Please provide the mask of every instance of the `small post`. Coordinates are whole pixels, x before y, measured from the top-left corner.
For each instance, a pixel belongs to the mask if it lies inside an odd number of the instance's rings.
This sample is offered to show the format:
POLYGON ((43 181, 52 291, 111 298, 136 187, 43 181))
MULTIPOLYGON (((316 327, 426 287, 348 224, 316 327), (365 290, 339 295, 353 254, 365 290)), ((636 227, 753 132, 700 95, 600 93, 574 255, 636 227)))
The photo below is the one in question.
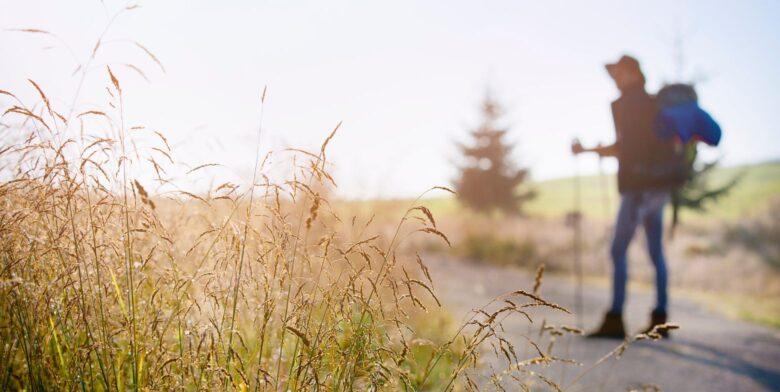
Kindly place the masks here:
MULTIPOLYGON (((583 276, 581 255, 582 239, 582 226, 581 185, 577 154, 574 157, 574 175, 573 179, 574 197, 574 210, 567 215, 567 224, 573 228, 573 254, 574 268, 576 276, 575 301, 575 310, 578 329, 583 327, 582 315, 583 309, 582 297, 583 283, 583 276)), ((579 144, 579 140, 575 139, 571 144, 579 144)))

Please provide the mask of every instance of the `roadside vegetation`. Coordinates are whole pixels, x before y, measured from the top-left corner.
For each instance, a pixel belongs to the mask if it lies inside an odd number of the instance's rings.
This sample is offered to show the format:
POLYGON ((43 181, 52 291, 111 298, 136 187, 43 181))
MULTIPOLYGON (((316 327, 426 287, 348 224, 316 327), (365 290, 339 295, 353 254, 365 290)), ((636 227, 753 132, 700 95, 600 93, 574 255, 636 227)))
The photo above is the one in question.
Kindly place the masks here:
MULTIPOLYGON (((273 180, 266 172, 269 155, 254 154, 252 179, 246 183, 218 182, 206 191, 194 192, 180 187, 168 173, 179 161, 164 134, 144 125, 125 123, 125 92, 133 86, 113 66, 101 66, 101 46, 114 19, 138 7, 129 5, 117 11, 75 75, 81 80, 69 107, 63 107, 31 78, 28 85, 37 98, 27 103, 11 91, 0 90, 6 101, 0 140, 0 337, 0 390, 94 390, 99 391, 152 390, 473 390, 490 389, 529 390, 539 385, 563 391, 608 358, 619 355, 634 340, 659 339, 659 330, 629 339, 595 364, 583 368, 574 382, 561 386, 544 372, 552 364, 578 365, 554 351, 554 339, 581 334, 577 328, 543 324, 522 343, 505 339, 502 324, 512 317, 532 323, 536 310, 569 311, 539 296, 543 269, 539 269, 534 287, 505 293, 460 321, 453 321, 437 299, 435 285, 418 250, 450 248, 451 241, 431 211, 418 198, 395 212, 381 212, 382 218, 394 217, 392 223, 377 220, 374 212, 350 214, 350 207, 330 200, 335 184, 329 173, 327 146, 337 133, 338 125, 327 135, 318 151, 289 150, 273 153, 290 168, 288 177, 273 180), (81 88, 86 77, 102 79, 107 101, 84 110, 76 110, 81 88), (143 180, 143 173, 154 173, 154 181, 143 180)), ((161 68, 159 59, 142 45, 129 42, 161 68)), ((217 164, 204 163, 187 170, 192 176, 217 164)), ((45 30, 29 28, 19 32, 34 35, 53 35, 45 30)), ((263 90, 259 100, 261 115, 268 91, 263 90)), ((144 74, 135 64, 123 70, 144 74)), ((452 192, 445 187, 433 187, 430 192, 452 192)))

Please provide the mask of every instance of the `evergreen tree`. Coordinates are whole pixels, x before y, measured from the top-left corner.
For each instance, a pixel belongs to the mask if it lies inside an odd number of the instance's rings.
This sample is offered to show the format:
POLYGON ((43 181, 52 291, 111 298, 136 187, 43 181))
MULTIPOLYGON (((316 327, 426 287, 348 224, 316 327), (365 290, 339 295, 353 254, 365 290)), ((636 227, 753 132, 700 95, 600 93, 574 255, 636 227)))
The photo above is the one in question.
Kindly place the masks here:
MULTIPOLYGON (((719 165, 719 159, 712 162, 702 162, 698 159, 697 142, 693 141, 684 145, 686 161, 688 165, 689 179, 683 186, 673 190, 671 194, 672 218, 670 234, 674 235, 675 229, 679 222, 683 210, 688 210, 700 212, 705 212, 710 205, 716 203, 720 198, 724 197, 738 184, 744 173, 737 174, 724 184, 713 188, 708 181, 710 173, 719 165)), ((667 86, 676 85, 690 86, 693 100, 699 100, 694 88, 696 84, 708 80, 707 76, 700 73, 686 77, 686 71, 688 62, 685 50, 686 36, 679 26, 674 38, 674 64, 675 72, 674 79, 682 82, 675 83, 667 83, 667 86)))
POLYGON ((734 176, 726 183, 716 187, 709 186, 709 176, 713 170, 719 165, 719 159, 712 162, 701 163, 696 161, 697 155, 697 149, 696 142, 690 142, 685 146, 687 158, 689 166, 689 180, 682 186, 671 191, 672 211, 671 235, 674 235, 674 231, 680 220, 681 212, 685 209, 700 212, 706 212, 710 204, 716 203, 721 198, 726 196, 740 181, 744 173, 739 173, 734 176))
POLYGON ((529 174, 527 169, 518 169, 511 162, 510 156, 513 146, 504 140, 507 130, 499 127, 498 122, 502 112, 498 104, 488 95, 483 101, 481 110, 483 118, 481 125, 469 133, 473 139, 472 144, 468 146, 459 144, 465 162, 460 168, 460 178, 455 181, 455 185, 460 201, 467 206, 479 211, 485 212, 497 209, 505 212, 514 213, 520 212, 522 203, 534 197, 535 193, 529 190, 518 192, 522 185, 526 180, 529 174))

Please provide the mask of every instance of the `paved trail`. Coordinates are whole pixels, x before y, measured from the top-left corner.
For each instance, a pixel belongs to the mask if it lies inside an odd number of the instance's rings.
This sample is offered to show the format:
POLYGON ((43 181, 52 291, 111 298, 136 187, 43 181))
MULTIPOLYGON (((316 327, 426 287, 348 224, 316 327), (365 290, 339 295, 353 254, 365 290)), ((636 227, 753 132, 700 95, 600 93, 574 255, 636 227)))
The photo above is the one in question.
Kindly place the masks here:
MULTIPOLYGON (((646 383, 652 383, 667 391, 780 391, 780 331, 744 322, 726 319, 684 299, 673 298, 670 310, 670 321, 681 325, 682 329, 674 332, 672 339, 656 342, 639 342, 631 346, 619 361, 610 361, 595 369, 569 390, 576 391, 626 391, 646 383)), ((533 275, 529 272, 457 261, 438 257, 429 257, 426 261, 429 265, 438 293, 444 305, 460 320, 472 309, 480 307, 498 295, 518 289, 532 288, 533 275)), ((567 345, 562 341, 555 354, 564 355, 568 347, 569 357, 586 364, 593 363, 620 343, 613 340, 598 340, 576 337, 567 345)), ((637 331, 645 326, 654 301, 654 294, 649 292, 630 292, 626 309, 626 324, 629 331, 637 331)), ((596 328, 608 303, 608 288, 586 285, 584 291, 584 310, 583 321, 586 330, 596 328)), ((541 290, 543 298, 574 309, 574 285, 570 280, 546 276, 541 290)), ((521 335, 528 332, 527 322, 517 319, 508 323, 506 332, 513 344, 521 346, 523 339, 521 335)), ((565 386, 582 368, 569 367, 565 372, 562 368, 549 369, 548 376, 565 386)), ((541 322, 540 316, 555 324, 576 325, 575 317, 550 312, 534 316, 541 322)))

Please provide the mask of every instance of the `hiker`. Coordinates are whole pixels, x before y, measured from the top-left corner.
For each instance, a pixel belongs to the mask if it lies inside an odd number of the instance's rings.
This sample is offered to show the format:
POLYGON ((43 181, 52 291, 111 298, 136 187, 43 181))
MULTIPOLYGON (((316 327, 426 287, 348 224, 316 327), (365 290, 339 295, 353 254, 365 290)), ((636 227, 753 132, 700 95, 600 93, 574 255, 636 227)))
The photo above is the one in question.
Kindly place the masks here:
POLYGON ((649 332, 654 326, 667 323, 667 271, 663 248, 663 210, 670 197, 670 189, 678 185, 684 175, 675 166, 678 154, 674 141, 658 137, 655 128, 658 111, 654 99, 645 91, 645 78, 636 59, 625 54, 616 63, 606 65, 606 69, 620 92, 620 97, 611 104, 616 134, 616 143, 606 146, 599 145, 593 148, 584 148, 578 141, 572 144, 572 153, 595 152, 601 157, 617 157, 619 166, 617 178, 620 195, 620 204, 610 250, 613 266, 612 303, 600 327, 590 337, 624 338, 626 334, 622 317, 627 285, 627 250, 638 225, 642 225, 646 236, 649 254, 656 271, 655 281, 657 301, 650 317, 650 324, 643 332, 649 332))

